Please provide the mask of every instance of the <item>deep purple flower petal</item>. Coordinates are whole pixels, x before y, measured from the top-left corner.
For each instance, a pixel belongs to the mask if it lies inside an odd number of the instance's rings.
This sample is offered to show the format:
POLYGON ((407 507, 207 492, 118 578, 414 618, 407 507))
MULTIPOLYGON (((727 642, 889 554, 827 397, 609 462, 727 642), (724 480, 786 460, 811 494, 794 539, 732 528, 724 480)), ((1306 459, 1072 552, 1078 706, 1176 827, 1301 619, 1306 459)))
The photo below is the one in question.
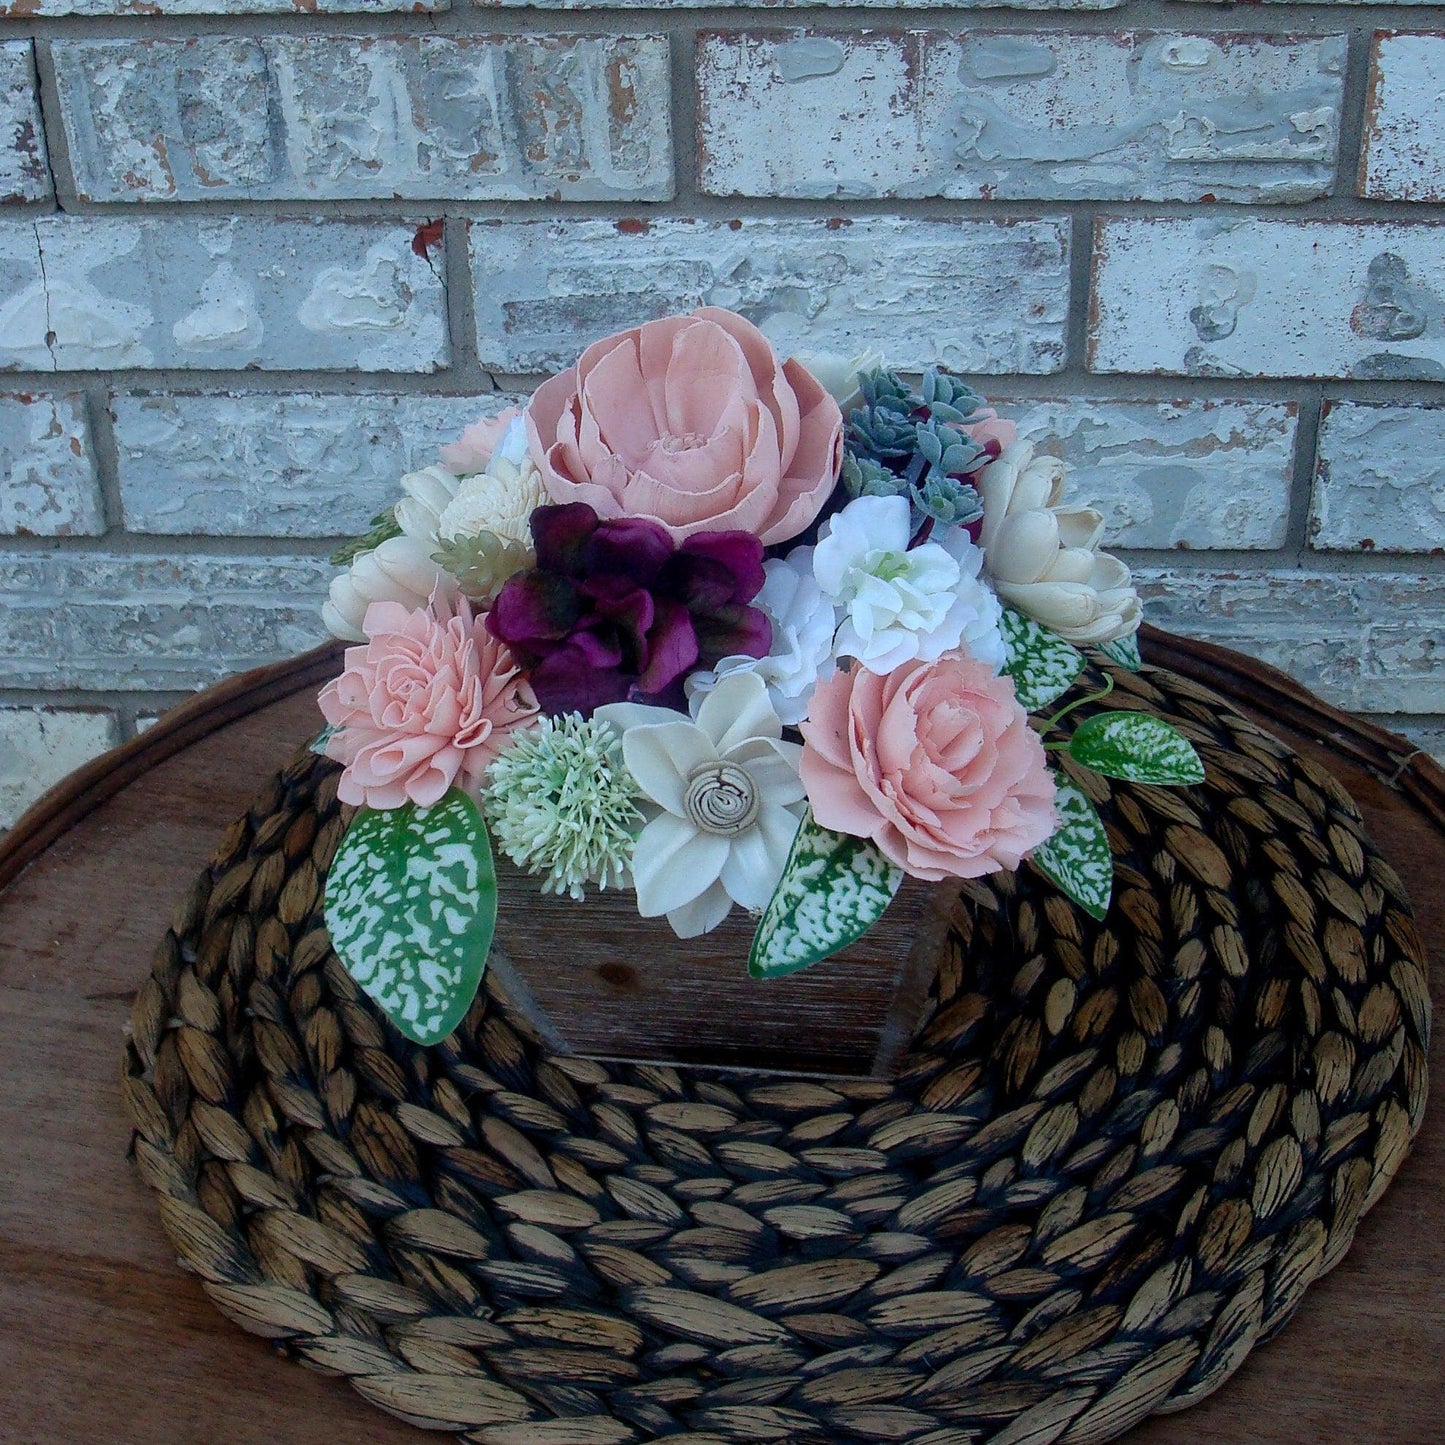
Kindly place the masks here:
POLYGON ((767 655, 772 643, 772 629, 766 614, 759 609, 746 606, 728 606, 693 618, 699 649, 699 662, 710 667, 724 656, 743 655, 762 658, 767 655))
POLYGON ((656 603, 657 621, 646 637, 647 655, 637 680, 638 690, 644 693, 661 692, 698 662, 699 648, 693 620, 686 607, 678 603, 660 600, 656 603))
POLYGON ((574 587, 566 578, 537 570, 516 574, 504 584, 486 617, 487 628, 495 636, 515 647, 530 649, 545 641, 558 641, 568 636, 582 615, 582 607, 574 587))
POLYGON ((643 586, 650 586, 663 566, 673 554, 673 543, 669 534, 659 524, 643 518, 625 517, 600 522, 587 545, 583 565, 587 576, 606 573, 622 575, 643 586))
POLYGON ((594 626, 587 629, 576 631, 558 651, 576 655, 579 664, 593 669, 616 670, 624 660, 623 650, 619 644, 615 628, 598 629, 594 626))
POLYGON ((587 503, 577 503, 540 506, 532 512, 529 522, 539 570, 571 577, 583 576, 587 544, 599 525, 597 514, 587 503))
POLYGON ((600 705, 626 700, 631 689, 631 679, 618 671, 589 666, 579 648, 568 642, 530 672, 529 679, 542 710, 553 716, 576 711, 588 717, 600 705))
POLYGON ((643 665, 639 660, 645 653, 645 635, 654 626, 657 604, 652 594, 641 587, 631 586, 624 577, 595 577, 581 587, 591 605, 594 621, 584 625, 591 626, 601 624, 617 634, 624 651, 624 663, 635 668, 643 665))
POLYGON ((760 539, 753 534, 739 530, 698 533, 686 539, 679 550, 679 556, 704 558, 726 570, 734 580, 733 591, 725 600, 736 603, 750 602, 762 588, 765 578, 763 565, 764 548, 760 539))
POLYGON ((654 586, 658 593, 681 603, 693 611, 706 612, 733 602, 738 585, 736 577, 724 564, 708 557, 680 551, 672 557, 661 571, 654 586))

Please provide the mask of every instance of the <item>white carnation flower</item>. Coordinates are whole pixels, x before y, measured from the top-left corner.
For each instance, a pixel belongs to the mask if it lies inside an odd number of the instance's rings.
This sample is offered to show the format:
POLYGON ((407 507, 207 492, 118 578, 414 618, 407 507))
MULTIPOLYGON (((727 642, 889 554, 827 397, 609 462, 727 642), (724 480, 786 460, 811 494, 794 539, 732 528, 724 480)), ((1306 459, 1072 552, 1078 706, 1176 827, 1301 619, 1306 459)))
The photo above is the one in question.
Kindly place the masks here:
POLYGON ((836 608, 824 597, 813 574, 813 548, 800 546, 783 559, 769 559, 764 565, 765 583, 752 602, 766 614, 772 628, 772 646, 764 659, 739 654, 722 658, 714 668, 694 672, 684 684, 694 718, 705 697, 714 690, 721 678, 740 672, 753 672, 765 682, 771 703, 783 725, 795 725, 805 718, 815 686, 835 671, 833 645, 837 624, 836 608))
POLYGON ((814 552, 814 574, 823 594, 844 612, 833 652, 838 657, 853 657, 872 672, 883 675, 912 660, 932 661, 959 648, 998 671, 1006 657, 1000 631, 1001 607, 980 574, 984 558, 961 528, 945 529, 942 541, 928 541, 909 550, 913 528, 906 497, 858 497, 830 520, 814 552))

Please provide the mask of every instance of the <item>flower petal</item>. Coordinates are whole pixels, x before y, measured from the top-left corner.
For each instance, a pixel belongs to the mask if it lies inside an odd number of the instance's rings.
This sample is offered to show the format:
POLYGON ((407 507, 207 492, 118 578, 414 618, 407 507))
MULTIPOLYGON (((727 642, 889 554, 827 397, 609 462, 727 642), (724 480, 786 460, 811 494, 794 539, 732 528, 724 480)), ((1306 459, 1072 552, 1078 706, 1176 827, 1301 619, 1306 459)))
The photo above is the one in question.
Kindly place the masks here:
POLYGON ((630 727, 624 732, 622 741, 624 761, 643 792, 670 813, 681 817, 688 778, 695 769, 716 759, 717 751, 701 728, 672 712, 673 722, 630 727))
POLYGON ((722 754, 754 737, 781 738, 781 725, 769 699, 765 683, 754 671, 733 673, 720 679, 717 685, 704 700, 698 712, 697 725, 713 742, 718 753, 722 754))
POLYGON ((633 857, 633 873, 639 911, 645 917, 654 917, 683 907, 707 891, 718 879, 729 852, 728 839, 699 831, 685 820, 665 812, 649 822, 639 835, 633 857))
POLYGON ((716 883, 696 899, 681 908, 669 911, 665 917, 679 938, 691 938, 710 932, 722 922, 731 908, 732 902, 722 884, 716 883))
POLYGON ((784 807, 764 806, 754 827, 732 838, 729 854, 721 873, 721 882, 733 901, 745 908, 759 911, 767 906, 782 876, 798 827, 798 818, 784 807))

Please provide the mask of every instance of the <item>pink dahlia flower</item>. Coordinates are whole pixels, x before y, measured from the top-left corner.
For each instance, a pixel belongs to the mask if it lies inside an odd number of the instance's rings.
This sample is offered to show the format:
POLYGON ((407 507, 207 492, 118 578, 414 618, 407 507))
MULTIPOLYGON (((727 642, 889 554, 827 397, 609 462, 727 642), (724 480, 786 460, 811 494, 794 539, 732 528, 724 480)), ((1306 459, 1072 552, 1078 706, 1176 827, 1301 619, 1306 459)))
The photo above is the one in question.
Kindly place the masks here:
POLYGON ((535 724, 538 705, 507 645, 494 638, 462 597, 454 614, 385 601, 373 603, 365 614, 366 645, 347 649, 343 674, 320 691, 319 704, 326 721, 336 730, 326 743, 326 755, 346 765, 337 790, 342 802, 380 809, 396 808, 407 802, 426 807, 437 803, 456 782, 475 792, 483 773, 517 728, 535 724))
POLYGON ((805 743, 799 771, 816 819, 824 828, 871 839, 887 858, 911 875, 931 881, 1016 869, 1027 852, 1047 840, 1055 829, 1054 786, 1042 746, 1015 697, 1012 680, 957 651, 932 662, 911 662, 882 677, 859 666, 819 683, 801 729, 805 743))
POLYGON ((699 531, 747 531, 771 546, 800 534, 814 520, 832 492, 841 464, 843 425, 838 403, 797 361, 781 362, 764 334, 746 319, 720 308, 703 308, 692 315, 661 318, 593 344, 576 365, 541 385, 526 410, 531 451, 549 495, 556 503, 587 502, 602 519, 631 516, 657 521, 679 541, 699 531))

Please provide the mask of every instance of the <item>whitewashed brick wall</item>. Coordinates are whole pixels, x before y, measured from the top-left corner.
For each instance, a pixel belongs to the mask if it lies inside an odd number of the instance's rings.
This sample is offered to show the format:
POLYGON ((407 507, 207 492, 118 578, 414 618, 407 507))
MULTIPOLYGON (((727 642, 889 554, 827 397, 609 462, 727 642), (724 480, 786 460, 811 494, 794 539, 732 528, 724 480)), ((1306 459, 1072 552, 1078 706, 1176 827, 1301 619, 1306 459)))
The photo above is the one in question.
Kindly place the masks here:
POLYGON ((893 362, 973 373, 1031 436, 1072 462, 1078 496, 1104 507, 1161 624, 1267 657, 1338 703, 1382 717, 1428 749, 1445 744, 1445 7, 1327 0, 1242 7, 1216 0, 585 0, 0 0, 0 827, 37 789, 199 685, 311 644, 332 544, 365 523, 409 470, 479 412, 503 406, 602 332, 705 301, 743 309, 786 347, 880 345, 893 362))

